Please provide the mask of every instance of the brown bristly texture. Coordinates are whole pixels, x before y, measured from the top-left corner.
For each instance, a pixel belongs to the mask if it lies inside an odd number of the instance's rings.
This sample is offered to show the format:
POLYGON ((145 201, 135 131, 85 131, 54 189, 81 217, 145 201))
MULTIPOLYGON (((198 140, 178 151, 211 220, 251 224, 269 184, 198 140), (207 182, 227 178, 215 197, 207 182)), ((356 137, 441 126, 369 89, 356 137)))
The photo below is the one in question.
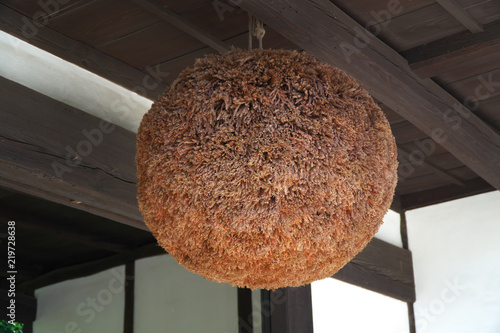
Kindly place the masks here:
POLYGON ((362 250, 377 231, 391 203, 397 179, 396 145, 388 123, 383 113, 366 91, 347 74, 304 53, 281 50, 256 50, 252 52, 236 50, 225 56, 211 55, 196 61, 194 66, 187 68, 153 105, 142 121, 137 137, 138 196, 140 208, 147 224, 162 247, 187 269, 214 281, 225 282, 242 287, 273 289, 288 286, 298 286, 331 276, 362 250))

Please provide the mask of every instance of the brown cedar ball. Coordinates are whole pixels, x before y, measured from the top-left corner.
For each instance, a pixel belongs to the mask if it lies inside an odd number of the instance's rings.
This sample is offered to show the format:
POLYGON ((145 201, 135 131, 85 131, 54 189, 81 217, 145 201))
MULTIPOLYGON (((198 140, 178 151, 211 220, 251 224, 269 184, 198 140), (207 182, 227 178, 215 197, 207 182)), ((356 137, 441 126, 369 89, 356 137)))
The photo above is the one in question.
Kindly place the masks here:
POLYGON ((241 287, 273 289, 288 286, 298 286, 331 276, 363 249, 379 228, 392 200, 397 179, 396 144, 385 116, 366 91, 345 73, 304 53, 281 50, 256 50, 252 52, 236 50, 225 56, 210 55, 196 61, 194 66, 185 69, 171 86, 162 94, 142 120, 137 137, 138 196, 140 208, 147 224, 162 247, 187 269, 213 281, 226 282, 241 287))

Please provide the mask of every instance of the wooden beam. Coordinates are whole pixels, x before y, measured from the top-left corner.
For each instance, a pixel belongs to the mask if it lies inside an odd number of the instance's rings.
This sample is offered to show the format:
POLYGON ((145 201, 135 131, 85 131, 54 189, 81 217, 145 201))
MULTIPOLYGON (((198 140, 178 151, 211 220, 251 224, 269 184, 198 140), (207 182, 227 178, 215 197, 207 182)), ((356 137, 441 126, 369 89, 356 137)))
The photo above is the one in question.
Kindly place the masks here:
POLYGON ((493 61, 496 64, 500 50, 500 21, 496 21, 484 26, 483 32, 477 33, 463 32, 405 51, 401 53, 403 57, 407 59, 412 70, 422 78, 427 78, 437 76, 443 73, 459 69, 466 63, 472 61, 481 63, 493 61))
POLYGON ((43 95, 16 83, 0 77, 0 136, 2 148, 0 152, 0 186, 76 208, 142 229, 148 230, 139 211, 136 198, 135 141, 135 134, 131 132, 43 95))
POLYGON ((126 263, 143 258, 167 253, 155 243, 153 244, 149 244, 133 250, 133 253, 125 254, 117 254, 101 259, 81 264, 61 268, 47 273, 32 280, 24 282, 18 286, 18 289, 23 292, 30 293, 39 288, 67 280, 84 277, 104 271, 111 268, 126 264, 126 263))
POLYGON ((313 333, 312 307, 311 290, 311 285, 307 285, 302 287, 290 288, 284 288, 272 291, 270 297, 272 305, 274 305, 274 310, 271 314, 271 332, 288 333, 313 333))
POLYGON ((188 34, 223 54, 230 52, 232 48, 215 37, 189 22, 179 15, 165 7, 153 1, 147 0, 131 0, 133 1, 147 10, 161 18, 188 34))
POLYGON ((393 198, 393 200, 391 204, 390 209, 394 211, 399 213, 401 210, 401 205, 399 196, 396 193, 393 198))
POLYGON ((75 40, 64 35, 42 24, 11 9, 4 4, 0 4, 0 30, 10 34, 33 45, 92 72, 128 89, 144 95, 146 97, 154 100, 168 87, 162 82, 166 75, 152 68, 146 68, 142 71, 101 52, 86 44, 75 40))
POLYGON ((375 238, 374 237, 367 247, 337 273, 333 277, 333 278, 368 289, 405 302, 415 302, 415 288, 411 252, 375 238))
POLYGON ((63 238, 74 242, 88 245, 92 247, 109 251, 120 253, 126 253, 131 251, 129 246, 116 242, 104 238, 94 232, 85 230, 76 230, 70 226, 63 224, 36 218, 24 213, 20 213, 19 211, 0 206, 1 208, 0 215, 0 219, 7 220, 9 216, 15 216, 17 225, 20 228, 24 228, 39 233, 41 238, 45 235, 49 235, 49 238, 56 242, 58 238, 63 238))
POLYGON ((437 188, 400 196, 402 210, 409 210, 423 207, 434 204, 440 203, 446 201, 462 198, 495 190, 493 187, 481 178, 476 178, 476 179, 465 181, 465 186, 450 185, 437 188))
POLYGON ((288 0, 267 1, 263 0, 249 0, 241 2, 240 6, 272 27, 293 42, 321 60, 332 64, 344 70, 353 76, 376 98, 408 120, 436 141, 470 168, 496 188, 500 189, 500 135, 483 122, 454 98, 433 82, 420 80, 404 63, 404 59, 395 51, 380 41, 328 0, 310 0, 306 1, 288 0), (450 121, 450 116, 457 121, 450 121))
POLYGON ((477 33, 483 31, 482 25, 470 14, 466 10, 453 0, 436 0, 437 4, 438 3, 456 19, 472 33, 477 33))

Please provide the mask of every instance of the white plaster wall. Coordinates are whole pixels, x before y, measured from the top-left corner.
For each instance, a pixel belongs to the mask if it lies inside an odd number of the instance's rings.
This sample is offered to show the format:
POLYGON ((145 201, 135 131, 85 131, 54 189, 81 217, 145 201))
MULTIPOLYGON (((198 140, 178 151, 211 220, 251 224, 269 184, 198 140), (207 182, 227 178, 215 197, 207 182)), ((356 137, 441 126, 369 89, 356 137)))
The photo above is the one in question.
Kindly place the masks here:
POLYGON ((493 192, 414 210, 407 212, 407 218, 410 249, 413 255, 417 300, 415 305, 417 333, 467 333, 471 332, 492 333, 500 333, 500 191, 493 192))
POLYGON ((128 90, 62 59, 18 39, 0 30, 0 75, 50 97, 120 126, 136 133, 142 117, 150 108, 152 101, 128 90))
POLYGON ((400 231, 400 215, 392 210, 389 210, 384 217, 382 226, 380 228, 375 237, 398 247, 402 247, 402 243, 400 231))
POLYGON ((88 277, 70 280, 45 287, 36 290, 35 295, 38 301, 37 312, 37 317, 33 325, 33 333, 122 333, 124 317, 124 267, 120 266, 88 277))
POLYGON ((211 333, 232 333, 237 332, 237 289, 227 284, 222 284, 211 282, 196 274, 191 273, 181 266, 169 255, 162 255, 136 261, 135 326, 135 332, 176 333, 192 333, 196 332, 211 333))
POLYGON ((363 333, 367 332, 374 333, 409 333, 409 327, 406 303, 391 298, 374 292, 330 278, 329 278, 312 283, 313 317, 314 333, 363 333))
MULTIPOLYGON (((350 333, 366 332, 377 333, 405 333, 409 332, 408 316, 406 303, 394 299, 365 289, 330 278, 322 280, 312 283, 313 321, 315 333, 331 333, 335 332, 350 333)), ((375 237, 397 246, 402 247, 400 232, 400 215, 390 209, 384 218, 384 222, 375 237)))

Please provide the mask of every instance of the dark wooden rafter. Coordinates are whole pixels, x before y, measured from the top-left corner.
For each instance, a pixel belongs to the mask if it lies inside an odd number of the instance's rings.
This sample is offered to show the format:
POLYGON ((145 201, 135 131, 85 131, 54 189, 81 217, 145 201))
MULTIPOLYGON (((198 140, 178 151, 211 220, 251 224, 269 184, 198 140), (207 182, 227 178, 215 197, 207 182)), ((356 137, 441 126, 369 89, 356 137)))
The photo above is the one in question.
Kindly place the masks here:
MULTIPOLYGON (((452 183, 460 186, 464 186, 465 185, 462 180, 461 180, 455 176, 443 169, 437 166, 433 163, 425 159, 419 162, 419 163, 427 168, 440 177, 452 183)), ((398 147, 398 154, 402 155, 405 159, 410 160, 411 160, 411 151, 409 151, 401 147, 398 147)))
POLYGON ((195 25, 189 22, 165 6, 162 6, 150 0, 131 0, 145 9, 165 20, 176 27, 195 38, 223 54, 231 51, 230 46, 219 40, 210 34, 199 28, 195 25))
POLYGON ((18 227, 30 229, 32 231, 40 233, 40 235, 49 236, 49 238, 55 241, 59 238, 65 239, 96 248, 118 253, 127 253, 131 251, 130 247, 121 243, 110 241, 110 240, 92 232, 85 230, 75 230, 74 228, 35 217, 29 215, 18 211, 13 211, 5 207, 0 207, 0 219, 7 220, 9 216, 15 216, 18 227))
POLYGON ((402 52, 402 56, 407 59, 412 70, 422 78, 427 78, 437 76, 443 73, 459 69, 472 58, 475 63, 485 63, 489 62, 496 63, 500 49, 500 21, 495 21, 484 26, 483 31, 475 34, 468 31, 460 33, 402 52))
POLYGON ((165 251, 155 243, 153 244, 149 244, 135 249, 130 253, 115 254, 105 258, 84 263, 57 269, 42 275, 29 281, 23 283, 18 286, 19 291, 23 292, 30 293, 39 288, 67 280, 88 276, 92 275, 111 268, 127 264, 132 261, 157 255, 165 254, 165 251))
POLYGON ((406 302, 415 302, 415 288, 411 252, 393 245, 374 238, 365 249, 361 252, 347 265, 334 275, 333 278, 365 288, 400 300, 406 302))
POLYGON ((90 71, 128 89, 143 95, 148 98, 155 99, 168 87, 163 82, 167 74, 159 71, 155 68, 147 68, 140 70, 103 53, 88 45, 70 38, 36 21, 17 12, 0 3, 0 30, 1 30, 74 64, 90 71))
POLYGON ((401 209, 408 210, 419 208, 449 200, 457 199, 486 192, 496 190, 492 186, 481 178, 474 179, 464 182, 465 186, 450 185, 400 196, 399 200, 400 200, 401 209))
POLYGON ((435 0, 439 4, 472 33, 477 33, 483 31, 482 25, 469 13, 454 0, 435 0))
POLYGON ((265 22, 293 42, 321 60, 331 63, 353 75, 376 98, 408 120, 440 144, 471 169, 498 189, 500 188, 500 135, 468 110, 459 102, 431 80, 422 80, 412 73, 401 56, 370 33, 328 0, 311 0, 307 1, 285 0, 269 2, 264 0, 241 1, 240 6, 265 22), (359 40, 360 30, 365 36, 364 43, 359 40))
POLYGON ((95 2, 100 0, 90 0, 82 1, 76 0, 78 1, 72 1, 64 5, 60 2, 58 3, 62 6, 59 6, 52 11, 47 11, 38 17, 39 22, 45 22, 49 23, 52 19, 56 18, 60 18, 64 16, 80 10, 85 7, 90 5, 95 2))

